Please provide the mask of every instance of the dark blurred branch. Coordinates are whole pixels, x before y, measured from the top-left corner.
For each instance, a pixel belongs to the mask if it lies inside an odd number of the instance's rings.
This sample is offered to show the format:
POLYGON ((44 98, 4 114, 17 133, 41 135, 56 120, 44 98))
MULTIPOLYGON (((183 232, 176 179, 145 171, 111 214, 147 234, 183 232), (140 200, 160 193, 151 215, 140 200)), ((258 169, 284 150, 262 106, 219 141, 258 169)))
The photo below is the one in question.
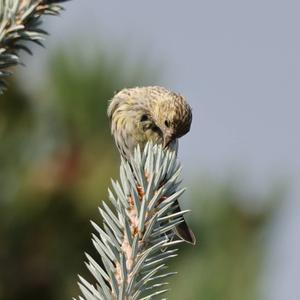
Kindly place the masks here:
POLYGON ((63 7, 59 4, 68 0, 0 0, 0 94, 2 94, 6 88, 5 78, 12 74, 10 68, 20 63, 19 52, 22 50, 32 55, 32 51, 28 48, 27 43, 29 41, 39 45, 43 46, 42 42, 47 32, 41 29, 42 20, 41 15, 59 15, 63 7))

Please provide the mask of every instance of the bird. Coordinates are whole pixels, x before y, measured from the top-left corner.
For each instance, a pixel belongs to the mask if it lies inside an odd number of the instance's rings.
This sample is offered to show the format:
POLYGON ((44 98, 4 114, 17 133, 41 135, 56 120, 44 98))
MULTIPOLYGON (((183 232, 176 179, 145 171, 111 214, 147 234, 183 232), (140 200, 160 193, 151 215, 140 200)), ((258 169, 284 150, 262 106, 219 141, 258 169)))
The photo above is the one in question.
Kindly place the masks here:
MULTIPOLYGON (((173 149, 177 152, 178 139, 190 131, 192 120, 192 110, 190 106, 182 95, 159 86, 147 86, 145 87, 125 88, 115 94, 109 103, 107 111, 111 126, 111 132, 115 140, 116 145, 122 157, 128 161, 133 154, 134 150, 138 144, 142 151, 149 140, 155 144, 160 144, 166 149, 173 149)), ((176 226, 175 233, 178 237, 191 244, 195 245, 196 239, 194 233, 183 218, 183 222, 176 226)), ((175 205, 175 212, 181 211, 178 201, 175 205)))

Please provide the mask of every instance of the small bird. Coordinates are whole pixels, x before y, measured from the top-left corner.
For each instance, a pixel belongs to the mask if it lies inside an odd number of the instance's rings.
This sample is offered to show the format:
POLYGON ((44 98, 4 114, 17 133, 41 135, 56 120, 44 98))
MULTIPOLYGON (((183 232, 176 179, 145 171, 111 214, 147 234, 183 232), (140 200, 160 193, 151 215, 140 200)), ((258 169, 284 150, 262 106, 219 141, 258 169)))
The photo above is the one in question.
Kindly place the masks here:
MULTIPOLYGON (((128 160, 133 153, 136 146, 139 145, 142 151, 148 141, 152 141, 155 144, 162 144, 164 148, 177 149, 177 139, 186 134, 190 129, 192 118, 192 113, 191 108, 184 98, 179 94, 158 86, 150 86, 148 87, 140 87, 124 89, 117 93, 109 103, 108 114, 111 124, 111 131, 121 155, 128 160)), ((176 235, 188 242, 192 244, 197 243, 194 234, 185 221, 176 226, 176 235)), ((180 211, 179 203, 176 203, 176 212, 180 211)))

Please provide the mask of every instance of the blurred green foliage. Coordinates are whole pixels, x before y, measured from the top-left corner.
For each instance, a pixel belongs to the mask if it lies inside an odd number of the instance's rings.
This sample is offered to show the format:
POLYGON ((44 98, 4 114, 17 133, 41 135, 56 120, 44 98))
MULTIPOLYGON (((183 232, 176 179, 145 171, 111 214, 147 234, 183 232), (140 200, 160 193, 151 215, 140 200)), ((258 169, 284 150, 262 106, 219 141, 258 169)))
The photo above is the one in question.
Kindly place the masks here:
POLYGON ((192 197, 192 211, 193 221, 192 228, 196 229, 198 243, 195 248, 184 248, 184 252, 174 263, 173 269, 180 273, 171 280, 171 288, 170 299, 199 299, 218 300, 222 299, 239 300, 259 299, 259 290, 258 285, 260 278, 261 264, 264 257, 263 253, 265 244, 264 239, 265 229, 275 208, 274 202, 268 197, 264 199, 254 199, 250 197, 247 201, 259 201, 261 205, 259 209, 253 210, 246 209, 241 203, 241 194, 234 185, 226 183, 218 183, 207 179, 197 184, 197 188, 192 197))
MULTIPOLYGON (((45 82, 30 95, 21 90, 19 82, 11 82, 7 93, 0 100, 0 299, 10 300, 39 299, 69 299, 79 293, 76 283, 78 273, 88 277, 84 264, 84 250, 97 257, 90 241, 91 227, 88 220, 93 219, 99 221, 97 207, 102 199, 106 199, 106 193, 111 177, 117 177, 119 159, 109 132, 109 126, 106 114, 107 102, 116 91, 124 87, 152 84, 156 77, 148 66, 138 64, 128 67, 121 56, 112 54, 108 55, 101 53, 92 59, 58 50, 49 62, 45 82)), ((172 268, 180 273, 172 281, 170 299, 204 299, 208 300, 223 299, 256 299, 254 295, 259 263, 262 257, 260 243, 261 233, 270 216, 269 207, 255 214, 239 207, 234 187, 226 187, 212 183, 209 190, 201 189, 192 197, 193 213, 193 227, 198 234, 198 243, 197 247, 183 246, 179 258, 174 260, 172 268)))

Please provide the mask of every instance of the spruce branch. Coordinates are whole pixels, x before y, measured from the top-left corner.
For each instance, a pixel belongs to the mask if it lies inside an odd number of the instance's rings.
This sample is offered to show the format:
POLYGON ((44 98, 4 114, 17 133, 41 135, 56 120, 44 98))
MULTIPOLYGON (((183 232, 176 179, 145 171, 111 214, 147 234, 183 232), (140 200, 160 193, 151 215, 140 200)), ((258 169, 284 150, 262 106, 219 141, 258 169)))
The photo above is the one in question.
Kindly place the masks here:
POLYGON ((103 220, 103 228, 92 221, 93 226, 97 233, 93 234, 92 241, 94 246, 101 257, 101 262, 98 262, 86 253, 87 260, 86 265, 96 281, 96 285, 91 284, 79 275, 79 284, 83 297, 79 296, 80 300, 112 299, 125 300, 140 300, 151 299, 166 292, 167 278, 177 273, 167 271, 167 261, 177 255, 177 249, 172 247, 183 241, 175 240, 173 231, 176 225, 183 221, 182 216, 188 211, 175 212, 177 200, 185 190, 179 189, 181 168, 176 158, 175 152, 168 150, 164 150, 161 146, 148 143, 142 154, 138 146, 130 162, 122 160, 120 168, 120 183, 112 180, 113 192, 108 190, 109 199, 112 205, 112 210, 104 201, 99 210, 103 220))
POLYGON ((47 32, 41 28, 42 22, 41 15, 59 15, 63 7, 59 4, 69 0, 0 0, 0 95, 6 90, 6 84, 5 79, 12 74, 10 68, 21 63, 19 56, 19 52, 22 50, 32 55, 32 53, 27 44, 28 41, 35 43, 41 46, 44 46, 42 42, 47 32))

